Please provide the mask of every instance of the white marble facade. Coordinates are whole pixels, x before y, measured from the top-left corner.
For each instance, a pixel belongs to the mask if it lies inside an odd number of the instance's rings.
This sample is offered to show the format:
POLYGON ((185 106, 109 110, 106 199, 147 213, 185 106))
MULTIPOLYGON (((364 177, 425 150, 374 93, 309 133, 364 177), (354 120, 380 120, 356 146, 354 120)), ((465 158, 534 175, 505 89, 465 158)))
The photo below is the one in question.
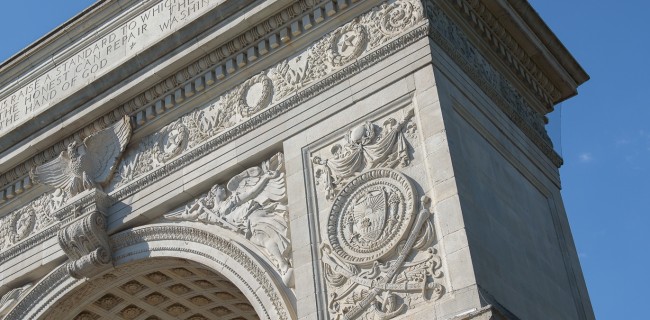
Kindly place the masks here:
POLYGON ((183 0, 102 1, 0 68, 0 319, 594 319, 590 302, 561 200, 558 168, 563 160, 555 153, 543 125, 554 104, 571 96, 588 77, 526 1, 412 0, 371 1, 353 0, 321 1, 183 0))

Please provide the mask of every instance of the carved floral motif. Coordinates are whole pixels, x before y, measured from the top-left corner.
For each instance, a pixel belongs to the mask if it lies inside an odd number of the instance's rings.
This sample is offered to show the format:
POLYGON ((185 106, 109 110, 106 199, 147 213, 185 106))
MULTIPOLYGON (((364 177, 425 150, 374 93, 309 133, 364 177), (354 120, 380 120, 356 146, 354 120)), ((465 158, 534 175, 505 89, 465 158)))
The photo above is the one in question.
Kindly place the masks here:
POLYGON ((114 184, 115 188, 123 186, 150 171, 162 166, 168 161, 249 119, 301 89, 345 67, 366 53, 375 49, 420 22, 423 18, 420 2, 413 0, 402 0, 389 3, 385 3, 351 22, 340 27, 325 36, 300 55, 280 62, 274 67, 253 77, 218 97, 213 103, 190 112, 177 121, 185 127, 188 133, 186 144, 178 144, 181 150, 177 153, 165 153, 164 162, 158 159, 161 135, 165 134, 170 125, 147 137, 135 148, 129 151, 118 168, 114 184))
POLYGON ((281 152, 259 166, 250 168, 230 179, 225 187, 219 184, 212 187, 209 192, 185 206, 172 211, 163 217, 170 220, 200 221, 206 223, 218 225, 241 235, 264 252, 273 263, 287 285, 291 279, 292 270, 290 256, 290 243, 288 237, 288 214, 287 209, 286 186, 284 175, 284 160, 281 152))
POLYGON ((0 219, 0 252, 1 252, 33 234, 45 228, 57 219, 52 215, 57 209, 61 208, 69 196, 60 189, 51 193, 47 193, 42 195, 25 206, 15 211, 15 212, 0 219))
POLYGON ((328 221, 327 234, 328 241, 321 246, 321 255, 328 294, 328 311, 333 319, 389 319, 401 314, 419 302, 438 299, 444 292, 444 287, 439 283, 441 262, 432 245, 435 235, 428 208, 430 204, 429 198, 424 196, 418 201, 417 192, 406 176, 394 170, 381 168, 365 171, 346 184, 333 202, 328 221))

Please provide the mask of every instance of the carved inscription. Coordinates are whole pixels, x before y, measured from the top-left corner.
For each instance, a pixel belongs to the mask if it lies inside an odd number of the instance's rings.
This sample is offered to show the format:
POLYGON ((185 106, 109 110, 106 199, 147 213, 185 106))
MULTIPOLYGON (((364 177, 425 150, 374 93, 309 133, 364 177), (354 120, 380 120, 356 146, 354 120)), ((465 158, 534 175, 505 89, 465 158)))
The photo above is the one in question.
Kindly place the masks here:
MULTIPOLYGON (((412 28, 423 19, 422 10, 418 0, 402 0, 391 3, 385 3, 328 34, 302 53, 254 76, 216 98, 213 102, 198 108, 157 132, 143 139, 137 147, 127 152, 119 166, 112 187, 119 188, 174 159, 213 138, 227 132, 232 135, 236 134, 237 126, 288 98, 293 94, 340 70, 356 59, 395 38, 400 33, 412 28), (171 143, 168 137, 171 131, 175 133, 174 139, 171 143), (173 148, 164 146, 173 143, 173 148)), ((395 128, 394 143, 389 138, 382 140, 385 146, 374 146, 379 152, 383 152, 384 161, 407 161, 403 156, 403 149, 394 152, 393 148, 403 146, 403 133, 415 131, 414 124, 403 119, 405 121, 383 124, 395 128), (404 124, 409 128, 398 133, 404 124)))
POLYGON ((74 91, 84 86, 95 78, 100 76, 145 48, 150 46, 201 14, 206 12, 221 1, 215 0, 161 0, 140 14, 107 32, 94 42, 83 48, 23 86, 5 94, 0 99, 0 135, 6 132, 69 95, 74 91))

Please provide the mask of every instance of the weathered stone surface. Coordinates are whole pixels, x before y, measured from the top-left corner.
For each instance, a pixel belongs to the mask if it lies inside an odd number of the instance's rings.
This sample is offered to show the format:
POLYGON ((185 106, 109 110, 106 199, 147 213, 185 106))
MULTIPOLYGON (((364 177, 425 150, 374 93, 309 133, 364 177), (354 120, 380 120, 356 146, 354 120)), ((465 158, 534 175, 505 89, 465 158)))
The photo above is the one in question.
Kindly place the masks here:
POLYGON ((77 19, 68 39, 52 38, 36 45, 34 59, 55 56, 51 62, 26 67, 24 54, 0 68, 0 159, 0 316, 9 319, 174 319, 594 319, 561 201, 557 166, 562 162, 550 145, 542 121, 554 102, 576 91, 564 78, 581 83, 587 78, 565 49, 544 45, 503 28, 514 20, 548 40, 548 29, 535 19, 525 23, 516 13, 530 7, 512 0, 513 9, 498 1, 296 1, 173 0, 105 2, 77 19), (39 127, 25 128, 27 117, 39 120, 39 127), (548 53, 546 61, 535 55, 531 47, 548 53))

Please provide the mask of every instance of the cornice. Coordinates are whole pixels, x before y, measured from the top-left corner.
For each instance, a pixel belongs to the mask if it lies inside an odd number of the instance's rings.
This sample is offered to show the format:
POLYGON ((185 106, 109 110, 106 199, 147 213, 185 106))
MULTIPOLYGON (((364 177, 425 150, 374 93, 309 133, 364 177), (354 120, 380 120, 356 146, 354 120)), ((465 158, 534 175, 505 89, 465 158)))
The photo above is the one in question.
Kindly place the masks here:
POLYGON ((429 35, 454 61, 495 103, 550 160, 555 166, 560 167, 563 161, 553 148, 552 143, 546 132, 543 115, 539 112, 527 101, 504 75, 495 68, 468 37, 464 33, 454 20, 449 17, 436 1, 429 0, 426 4, 426 12, 431 26, 429 35))
POLYGON ((489 0, 485 1, 469 0, 443 0, 439 2, 454 8, 503 62, 507 66, 511 69, 512 74, 528 88, 543 105, 544 109, 539 111, 543 114, 553 111, 554 105, 576 94, 578 86, 590 78, 587 74, 534 10, 527 1, 519 0, 489 0))
MULTIPOLYGON (((413 3, 420 3, 416 0, 401 0, 394 6, 382 5, 382 11, 376 10, 365 15, 365 21, 376 23, 374 14, 388 15, 391 10, 405 10, 401 7, 395 8, 399 3, 408 6, 402 24, 390 25, 387 34, 373 35, 367 46, 366 52, 359 52, 357 57, 343 65, 335 63, 330 70, 321 70, 316 79, 304 80, 304 84, 290 94, 273 103, 269 100, 266 106, 242 122, 216 134, 184 153, 176 155, 163 165, 129 181, 109 193, 110 201, 118 201, 131 196, 174 172, 182 169, 189 164, 218 149, 225 144, 238 138, 265 123, 291 110, 335 85, 353 76, 392 55, 427 35, 429 26, 422 20, 422 9, 413 3)), ((89 191, 70 200, 60 200, 62 205, 44 210, 42 216, 52 217, 52 223, 56 226, 66 222, 84 212, 84 208, 97 201, 95 193, 89 191)), ((34 230, 32 235, 23 237, 0 254, 0 261, 4 262, 20 253, 42 243, 53 235, 57 228, 48 225, 46 229, 34 230), (49 230, 55 228, 49 233, 41 230, 49 230)), ((325 36, 311 47, 319 47, 316 54, 319 59, 332 59, 325 50, 331 49, 331 41, 340 34, 335 31, 325 36)), ((239 88, 248 85, 246 81, 225 94, 241 92, 239 88)), ((52 193, 44 193, 42 201, 49 203, 52 193)), ((336 29, 350 28, 352 24, 360 24, 356 20, 336 29)), ((196 108, 184 116, 190 116, 194 113, 198 114, 202 111, 196 108)), ((378 26, 373 26, 373 32, 378 32, 378 26)), ((276 67, 287 61, 279 62, 276 67)))
POLYGON ((32 168, 57 157, 73 140, 81 140, 111 125, 126 115, 131 116, 135 125, 134 133, 148 123, 161 116, 198 93, 220 84, 227 79, 238 73, 249 64, 279 50, 316 27, 329 21, 353 7, 358 0, 325 1, 321 0, 301 0, 296 2, 220 45, 206 54, 181 68, 172 75, 150 87, 106 114, 62 140, 61 140, 4 173, 0 177, 0 205, 31 189, 33 185, 28 173, 32 168))

